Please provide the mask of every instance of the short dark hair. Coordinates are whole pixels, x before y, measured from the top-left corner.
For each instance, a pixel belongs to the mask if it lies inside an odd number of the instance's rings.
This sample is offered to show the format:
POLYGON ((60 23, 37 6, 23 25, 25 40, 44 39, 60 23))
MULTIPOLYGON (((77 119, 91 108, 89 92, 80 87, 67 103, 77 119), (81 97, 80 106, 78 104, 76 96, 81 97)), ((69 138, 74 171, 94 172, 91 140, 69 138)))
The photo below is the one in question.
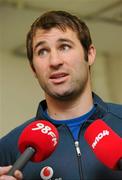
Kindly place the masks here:
POLYGON ((76 32, 77 36, 81 43, 81 44, 83 47, 84 48, 85 60, 88 60, 88 52, 89 48, 92 43, 92 42, 89 30, 86 24, 76 16, 64 11, 49 11, 38 17, 31 26, 31 27, 27 35, 26 44, 27 52, 27 56, 32 66, 33 64, 33 47, 32 49, 33 43, 33 38, 38 28, 39 29, 50 30, 50 29, 55 27, 61 29, 62 31, 66 31, 66 28, 70 28, 71 29, 75 32, 76 32))

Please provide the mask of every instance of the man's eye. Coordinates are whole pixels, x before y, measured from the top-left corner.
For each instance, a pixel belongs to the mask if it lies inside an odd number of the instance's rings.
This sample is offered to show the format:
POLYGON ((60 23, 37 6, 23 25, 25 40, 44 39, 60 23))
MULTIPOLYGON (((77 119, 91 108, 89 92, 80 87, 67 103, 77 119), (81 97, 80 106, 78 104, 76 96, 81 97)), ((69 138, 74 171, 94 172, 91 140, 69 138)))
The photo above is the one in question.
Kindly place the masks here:
POLYGON ((66 51, 72 48, 71 47, 71 46, 67 44, 64 44, 60 46, 60 49, 66 51))
POLYGON ((44 56, 47 55, 48 51, 47 49, 40 49, 38 52, 39 57, 40 56, 44 56))

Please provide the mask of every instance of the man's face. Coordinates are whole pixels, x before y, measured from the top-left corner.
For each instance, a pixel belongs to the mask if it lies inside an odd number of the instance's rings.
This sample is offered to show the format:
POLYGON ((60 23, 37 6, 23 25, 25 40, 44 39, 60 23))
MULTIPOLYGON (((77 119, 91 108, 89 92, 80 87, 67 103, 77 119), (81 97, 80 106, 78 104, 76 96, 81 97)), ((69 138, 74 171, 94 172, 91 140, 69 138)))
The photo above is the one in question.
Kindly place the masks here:
MULTIPOLYGON (((47 96, 50 96, 54 98, 61 99, 65 99, 77 96, 83 92, 89 80, 89 66, 91 62, 91 60, 87 62, 84 58, 84 51, 82 46, 75 32, 70 29, 67 28, 65 32, 57 28, 53 28, 50 30, 37 29, 35 36, 33 38, 33 65, 34 71, 42 88, 47 96)), ((88 53, 88 60, 90 55, 88 53)))

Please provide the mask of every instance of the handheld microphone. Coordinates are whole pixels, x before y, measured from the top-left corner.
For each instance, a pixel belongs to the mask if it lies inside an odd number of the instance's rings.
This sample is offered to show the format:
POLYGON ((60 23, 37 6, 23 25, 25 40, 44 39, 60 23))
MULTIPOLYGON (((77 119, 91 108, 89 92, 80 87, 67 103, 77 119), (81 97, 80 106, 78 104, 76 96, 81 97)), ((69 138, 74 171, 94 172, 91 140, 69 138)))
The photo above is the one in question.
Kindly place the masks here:
POLYGON ((87 142, 92 149, 98 159, 105 165, 111 169, 118 169, 119 162, 121 161, 122 155, 122 141, 121 137, 114 132, 103 120, 99 119, 97 120, 95 120, 86 130, 84 136, 87 142))
POLYGON ((58 132, 55 126, 48 121, 44 120, 36 120, 30 124, 24 129, 19 138, 18 145, 18 147, 21 153, 22 153, 15 163, 14 164, 8 173, 8 175, 9 175, 13 176, 16 169, 21 170, 26 164, 29 160, 33 161, 34 162, 40 162, 44 160, 50 156, 53 152, 58 144, 59 136, 58 132))

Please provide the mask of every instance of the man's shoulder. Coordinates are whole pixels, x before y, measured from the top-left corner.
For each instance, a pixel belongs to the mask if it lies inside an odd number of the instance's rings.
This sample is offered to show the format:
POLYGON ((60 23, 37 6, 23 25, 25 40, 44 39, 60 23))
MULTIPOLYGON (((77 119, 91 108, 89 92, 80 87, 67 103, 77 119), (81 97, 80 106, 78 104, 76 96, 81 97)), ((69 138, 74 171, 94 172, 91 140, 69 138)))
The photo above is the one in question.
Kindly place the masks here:
POLYGON ((122 104, 113 103, 104 101, 97 95, 94 93, 93 92, 94 104, 97 104, 105 110, 105 111, 117 116, 120 118, 122 118, 122 104))
POLYGON ((121 118, 122 118, 122 104, 108 103, 106 103, 108 108, 108 110, 111 114, 112 113, 117 116, 121 118))
POLYGON ((17 142, 20 135, 24 128, 29 124, 35 120, 35 118, 32 118, 23 123, 19 125, 15 128, 2 137, 1 136, 0 143, 1 144, 10 144, 13 145, 11 144, 16 142, 15 141, 17 142))

